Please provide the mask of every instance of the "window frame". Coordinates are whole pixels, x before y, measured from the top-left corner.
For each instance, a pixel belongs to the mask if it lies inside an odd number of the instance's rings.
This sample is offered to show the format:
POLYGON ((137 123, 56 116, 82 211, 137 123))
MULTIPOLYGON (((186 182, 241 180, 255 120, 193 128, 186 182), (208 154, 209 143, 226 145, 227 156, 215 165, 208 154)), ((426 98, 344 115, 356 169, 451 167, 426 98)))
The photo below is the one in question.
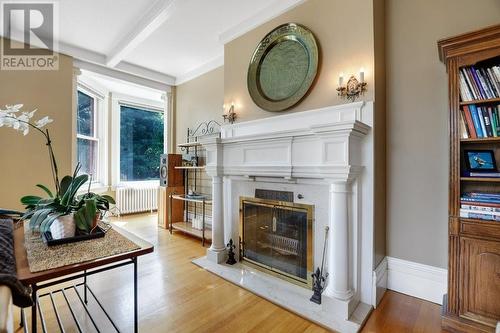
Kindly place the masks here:
MULTIPOLYGON (((107 155, 107 121, 106 95, 100 92, 89 84, 78 80, 77 85, 76 111, 78 116, 78 92, 81 92, 93 98, 94 102, 94 136, 89 136, 78 133, 78 123, 76 123, 76 148, 78 152, 78 139, 82 139, 97 142, 97 148, 96 175, 92 175, 91 189, 105 188, 107 185, 107 176, 108 170, 106 154, 107 155)), ((76 122, 78 122, 78 118, 76 115, 76 122)))
POLYGON ((112 152, 111 156, 112 160, 111 166, 112 184, 113 189, 120 186, 134 184, 157 184, 159 180, 130 181, 122 181, 120 175, 120 164, 121 158, 120 154, 121 146, 120 140, 121 116, 121 106, 126 106, 141 109, 152 112, 159 112, 163 114, 164 118, 164 132, 163 153, 167 153, 168 139, 168 128, 169 118, 165 101, 159 101, 141 98, 133 96, 116 93, 113 93, 112 102, 112 126, 111 130, 112 140, 112 152))

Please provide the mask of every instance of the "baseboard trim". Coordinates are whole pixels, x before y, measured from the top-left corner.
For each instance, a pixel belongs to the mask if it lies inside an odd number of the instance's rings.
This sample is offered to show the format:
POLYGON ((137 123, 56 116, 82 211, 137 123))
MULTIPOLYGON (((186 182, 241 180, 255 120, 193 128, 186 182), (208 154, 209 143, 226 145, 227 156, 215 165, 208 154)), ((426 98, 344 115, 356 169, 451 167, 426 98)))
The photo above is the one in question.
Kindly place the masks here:
POLYGON ((373 286, 372 291, 373 289, 372 305, 376 308, 385 293, 387 289, 388 281, 388 264, 387 257, 384 258, 379 264, 373 273, 373 286))
POLYGON ((391 257, 386 257, 379 265, 373 273, 374 288, 373 305, 376 306, 385 292, 385 288, 442 305, 443 296, 446 292, 447 288, 447 270, 440 268, 391 257))

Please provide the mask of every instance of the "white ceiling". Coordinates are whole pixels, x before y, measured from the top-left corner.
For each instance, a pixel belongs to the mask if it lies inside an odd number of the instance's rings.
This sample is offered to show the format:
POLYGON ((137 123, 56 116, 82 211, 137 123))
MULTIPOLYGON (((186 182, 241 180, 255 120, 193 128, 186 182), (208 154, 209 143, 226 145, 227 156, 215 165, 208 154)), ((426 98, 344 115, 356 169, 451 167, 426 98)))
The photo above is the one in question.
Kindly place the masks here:
MULTIPOLYGON (((137 77, 168 85, 180 84, 223 64, 224 43, 246 32, 256 26, 280 14, 306 0, 60 0, 59 5, 59 51, 73 56, 78 60, 74 63, 83 69, 98 70, 103 74, 109 75, 114 72, 119 72, 122 80, 124 72, 132 78, 137 77)), ((153 85, 156 89, 161 86, 153 85)))
POLYGON ((138 15, 145 12, 155 1, 155 0, 74 0, 63 0, 59 2, 59 38, 61 42, 93 51, 102 54, 107 54, 111 49, 118 39, 122 37, 125 32, 130 29, 131 23, 136 20, 138 15))

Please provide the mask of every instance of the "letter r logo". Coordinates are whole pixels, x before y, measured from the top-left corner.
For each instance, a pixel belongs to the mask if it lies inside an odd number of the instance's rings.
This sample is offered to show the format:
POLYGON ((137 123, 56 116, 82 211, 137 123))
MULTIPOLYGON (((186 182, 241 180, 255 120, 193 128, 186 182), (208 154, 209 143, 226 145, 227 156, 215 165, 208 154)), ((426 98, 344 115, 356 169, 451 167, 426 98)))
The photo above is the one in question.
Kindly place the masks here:
POLYGON ((3 36, 8 38, 3 40, 3 55, 52 55, 54 48, 54 3, 28 2, 2 2, 2 20, 3 36))

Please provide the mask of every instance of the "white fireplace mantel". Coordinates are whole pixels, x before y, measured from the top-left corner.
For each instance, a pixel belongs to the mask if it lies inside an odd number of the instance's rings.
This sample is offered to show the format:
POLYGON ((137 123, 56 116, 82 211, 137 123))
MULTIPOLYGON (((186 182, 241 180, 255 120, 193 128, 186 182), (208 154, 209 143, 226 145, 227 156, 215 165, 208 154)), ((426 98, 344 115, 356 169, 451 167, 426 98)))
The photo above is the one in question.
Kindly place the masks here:
MULTIPOLYGON (((212 177, 213 208, 212 213, 212 245, 207 252, 206 262, 197 263, 217 274, 229 279, 234 268, 225 265, 225 244, 232 238, 237 241, 239 234, 239 197, 252 195, 255 188, 277 188, 305 194, 294 200, 314 205, 316 209, 313 236, 314 268, 321 264, 325 226, 329 226, 326 266, 329 275, 322 303, 319 307, 303 297, 304 290, 297 290, 295 300, 290 300, 290 292, 265 292, 258 286, 276 283, 275 290, 299 288, 279 279, 266 277, 265 273, 253 272, 250 276, 252 281, 245 284, 242 278, 234 282, 272 301, 304 315, 310 319, 335 330, 353 332, 357 331, 368 314, 372 304, 373 226, 373 102, 358 102, 308 111, 281 115, 221 127, 221 138, 209 137, 200 140, 207 152, 206 163, 207 174, 212 177)), ((247 267, 239 264, 241 270, 248 271, 247 267)), ((233 276, 244 276, 242 272, 233 276)))

